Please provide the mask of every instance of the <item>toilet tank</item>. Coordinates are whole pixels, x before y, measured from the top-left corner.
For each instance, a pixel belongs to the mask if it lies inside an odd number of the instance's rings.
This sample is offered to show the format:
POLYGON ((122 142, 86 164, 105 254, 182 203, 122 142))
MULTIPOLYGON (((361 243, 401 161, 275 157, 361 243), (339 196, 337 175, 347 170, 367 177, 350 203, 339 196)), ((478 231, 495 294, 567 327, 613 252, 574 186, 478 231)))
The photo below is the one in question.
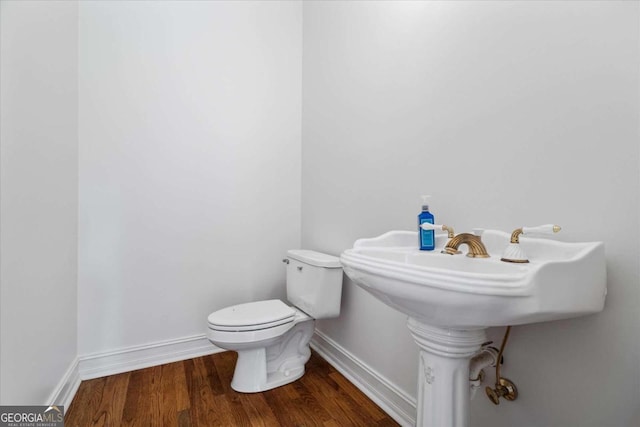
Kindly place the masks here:
POLYGON ((343 271, 338 257, 308 250, 288 250, 287 255, 287 268, 286 273, 287 295, 288 301, 315 319, 337 317, 340 312, 343 271))

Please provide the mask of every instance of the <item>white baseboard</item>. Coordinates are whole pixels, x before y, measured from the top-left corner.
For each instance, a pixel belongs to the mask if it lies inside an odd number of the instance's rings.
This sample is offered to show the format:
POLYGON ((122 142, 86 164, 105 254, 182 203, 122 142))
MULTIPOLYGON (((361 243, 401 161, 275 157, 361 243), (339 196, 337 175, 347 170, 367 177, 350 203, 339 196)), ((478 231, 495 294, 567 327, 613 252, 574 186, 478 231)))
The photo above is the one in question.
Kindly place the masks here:
POLYGON ((42 403, 44 405, 63 405, 66 411, 68 408, 79 387, 81 381, 79 373, 79 359, 76 357, 72 362, 57 386, 47 401, 42 403))
POLYGON ((200 335, 130 347, 108 352, 92 354, 79 357, 79 377, 83 380, 97 378, 178 361, 216 353, 224 351, 211 343, 204 334, 200 335))
POLYGON ((416 400, 410 396, 381 375, 375 370, 349 352, 322 332, 316 330, 311 342, 311 347, 357 387, 396 421, 403 426, 415 426, 416 418, 416 400))

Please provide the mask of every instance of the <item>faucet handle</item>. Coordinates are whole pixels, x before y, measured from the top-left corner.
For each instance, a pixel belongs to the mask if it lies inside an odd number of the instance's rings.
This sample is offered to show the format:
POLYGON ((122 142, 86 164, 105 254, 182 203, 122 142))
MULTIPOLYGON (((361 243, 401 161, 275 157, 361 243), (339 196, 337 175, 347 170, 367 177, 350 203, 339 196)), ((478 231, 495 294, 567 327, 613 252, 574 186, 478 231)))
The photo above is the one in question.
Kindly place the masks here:
POLYGON ((448 238, 453 238, 454 236, 454 230, 452 227, 445 225, 440 224, 436 224, 426 223, 426 222, 422 224, 421 223, 421 228, 424 230, 444 231, 448 233, 448 238))
POLYGON ((552 224, 547 224, 538 226, 530 227, 524 227, 516 229, 512 233, 510 243, 519 243, 519 236, 522 234, 551 234, 559 232, 562 228, 560 226, 552 224))
POLYGON ((484 228, 473 228, 472 231, 473 234, 479 237, 481 237, 485 230, 484 228))
POLYGON ((530 227, 522 227, 522 234, 551 234, 559 232, 562 228, 560 226, 552 224, 547 224, 538 226, 530 227))

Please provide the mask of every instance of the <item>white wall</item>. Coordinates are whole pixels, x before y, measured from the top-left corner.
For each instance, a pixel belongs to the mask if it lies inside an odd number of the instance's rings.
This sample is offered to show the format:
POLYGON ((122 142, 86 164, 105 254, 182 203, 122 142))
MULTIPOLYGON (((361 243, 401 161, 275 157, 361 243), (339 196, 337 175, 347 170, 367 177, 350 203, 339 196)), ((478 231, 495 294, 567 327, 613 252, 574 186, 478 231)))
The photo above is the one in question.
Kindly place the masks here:
POLYGON ((75 2, 32 1, 28 2, 1 1, 0 6, 0 192, 0 404, 50 404, 49 398, 76 357, 77 327, 77 186, 78 182, 77 87, 77 6, 75 2))
POLYGON ((287 249, 300 246, 301 6, 299 2, 81 2, 79 16, 79 133, 80 137, 79 246, 79 353, 83 355, 206 333, 206 315, 215 310, 235 303, 284 296, 284 271, 281 260, 287 249))
MULTIPOLYGON (((0 404, 44 403, 78 352, 82 355, 203 333, 208 312, 233 303, 283 295, 281 257, 286 249, 300 246, 301 221, 303 246, 338 254, 357 239, 393 229, 414 229, 419 194, 431 192, 435 216, 463 230, 477 226, 511 229, 524 224, 555 222, 564 225, 563 240, 605 240, 609 262, 609 295, 604 313, 580 319, 514 328, 503 371, 522 390, 518 401, 493 407, 480 395, 472 404, 473 426, 628 425, 638 402, 640 351, 637 344, 639 278, 638 3, 630 2, 272 2, 81 2, 36 2, 2 2, 0 8, 1 233, 0 246, 0 404)), ((319 329, 414 396, 417 352, 401 316, 346 281, 342 317, 319 323, 319 329)), ((491 329, 488 334, 498 341, 503 330, 491 329)))
MULTIPOLYGON (((553 222, 563 225, 562 239, 573 241, 601 240, 606 243, 609 293, 604 313, 578 319, 513 328, 502 373, 517 384, 521 398, 495 407, 482 395, 472 401, 472 426, 628 426, 640 399, 640 352, 637 336, 639 294, 639 90, 639 6, 637 2, 482 2, 304 2, 302 196, 302 246, 338 255, 358 238, 375 236, 392 229, 415 229, 420 194, 433 193, 432 208, 437 221, 453 225, 459 233, 476 226, 510 231, 519 226, 553 222)), ((417 348, 409 336, 404 317, 346 281, 342 317, 319 323, 319 329, 409 394, 416 395, 417 348)), ((489 336, 498 342, 504 330, 489 329, 489 336)))

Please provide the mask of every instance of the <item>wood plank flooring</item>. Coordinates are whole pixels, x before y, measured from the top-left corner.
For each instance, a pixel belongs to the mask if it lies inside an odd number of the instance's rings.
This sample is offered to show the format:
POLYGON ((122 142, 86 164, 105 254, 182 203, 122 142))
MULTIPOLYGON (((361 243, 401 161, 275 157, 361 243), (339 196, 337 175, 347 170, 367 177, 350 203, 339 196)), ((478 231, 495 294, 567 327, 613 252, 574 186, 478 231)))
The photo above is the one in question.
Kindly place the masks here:
POLYGON ((164 426, 188 427, 241 426, 293 426, 298 427, 395 426, 399 425, 332 367, 314 352, 306 366, 306 373, 301 379, 285 386, 261 393, 240 394, 230 388, 236 357, 234 351, 216 354, 82 382, 65 418, 65 427, 164 426))

